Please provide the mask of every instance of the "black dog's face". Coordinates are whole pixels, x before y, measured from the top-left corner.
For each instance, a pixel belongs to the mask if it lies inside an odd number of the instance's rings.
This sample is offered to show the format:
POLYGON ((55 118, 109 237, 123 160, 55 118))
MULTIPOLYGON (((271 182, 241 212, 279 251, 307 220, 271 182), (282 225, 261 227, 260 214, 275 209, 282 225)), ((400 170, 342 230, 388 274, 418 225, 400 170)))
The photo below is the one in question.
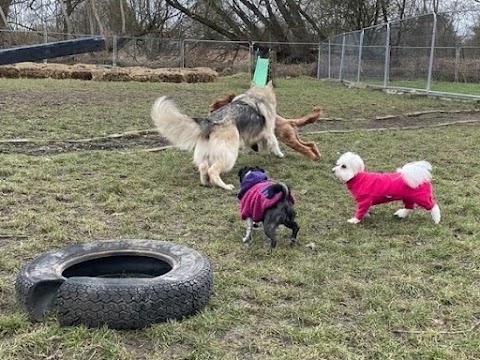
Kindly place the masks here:
POLYGON ((259 171, 265 173, 265 170, 257 166, 253 167, 243 167, 239 169, 237 174, 239 178, 240 182, 242 182, 244 178, 249 171, 259 171))

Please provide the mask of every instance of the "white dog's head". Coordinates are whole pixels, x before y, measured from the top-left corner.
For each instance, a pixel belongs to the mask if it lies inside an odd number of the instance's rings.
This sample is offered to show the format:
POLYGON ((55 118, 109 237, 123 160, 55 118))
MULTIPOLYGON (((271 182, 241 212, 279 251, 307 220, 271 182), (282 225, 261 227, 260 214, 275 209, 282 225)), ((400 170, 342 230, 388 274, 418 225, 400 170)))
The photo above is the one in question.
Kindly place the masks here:
POLYGON ((336 166, 332 168, 332 171, 338 180, 345 183, 352 179, 357 173, 363 172, 365 168, 364 163, 360 156, 354 153, 350 152, 346 152, 336 161, 336 166))

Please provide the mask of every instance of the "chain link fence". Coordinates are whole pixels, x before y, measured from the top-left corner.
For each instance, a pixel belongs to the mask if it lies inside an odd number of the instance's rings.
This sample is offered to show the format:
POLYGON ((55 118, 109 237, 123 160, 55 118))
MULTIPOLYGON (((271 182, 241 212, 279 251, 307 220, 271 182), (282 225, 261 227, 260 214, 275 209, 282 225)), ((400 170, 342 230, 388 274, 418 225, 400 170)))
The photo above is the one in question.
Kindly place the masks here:
MULTIPOLYGON (((320 79, 332 79, 366 83, 377 87, 419 91, 434 94, 473 97, 480 97, 480 59, 480 13, 476 11, 459 11, 447 13, 433 13, 412 17, 333 36, 320 43, 294 43, 243 41, 225 41, 190 39, 166 39, 151 35, 139 37, 106 37, 107 49, 100 52, 81 54, 47 60, 48 62, 83 63, 107 66, 183 67, 209 67, 224 75, 247 72, 252 74, 257 56, 270 57, 272 76, 311 76, 320 79)), ((8 48, 77 38, 90 35, 76 35, 38 31, 0 30, 0 48, 8 48)))
POLYGON ((424 92, 429 94, 464 97, 480 97, 480 89, 476 89, 480 81, 480 40, 478 11, 459 11, 447 13, 432 13, 400 20, 330 37, 321 43, 317 78, 334 79, 355 82, 386 88, 424 92))
MULTIPOLYGON (((189 39, 166 39, 147 35, 140 37, 106 37, 107 49, 99 52, 80 54, 45 60, 49 62, 96 64, 106 66, 143 66, 152 68, 165 67, 211 67, 222 75, 229 75, 241 72, 253 73, 256 56, 268 56, 280 76, 298 76, 303 75, 316 76, 316 67, 318 56, 318 43, 267 43, 243 41, 228 41, 189 39), (276 55, 288 53, 288 56, 276 55)), ((89 35, 78 35, 54 33, 43 31, 0 30, 0 48, 10 48, 84 37, 89 35)))

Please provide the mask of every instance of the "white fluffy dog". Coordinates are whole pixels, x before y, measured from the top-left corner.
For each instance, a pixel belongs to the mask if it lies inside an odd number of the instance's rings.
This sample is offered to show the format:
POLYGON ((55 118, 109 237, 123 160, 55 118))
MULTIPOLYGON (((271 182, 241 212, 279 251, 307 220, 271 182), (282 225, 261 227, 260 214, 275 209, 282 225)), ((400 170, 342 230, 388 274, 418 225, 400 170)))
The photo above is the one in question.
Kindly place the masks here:
POLYGON ((356 202, 356 211, 354 217, 348 220, 349 223, 356 224, 365 216, 372 205, 401 200, 404 204, 404 208, 397 210, 394 214, 400 218, 406 218, 416 205, 422 207, 429 211, 435 224, 439 224, 441 217, 440 209, 434 198, 431 180, 431 165, 426 161, 420 161, 408 163, 395 172, 385 173, 367 172, 360 156, 350 151, 341 155, 332 171, 338 180, 346 184, 356 202))

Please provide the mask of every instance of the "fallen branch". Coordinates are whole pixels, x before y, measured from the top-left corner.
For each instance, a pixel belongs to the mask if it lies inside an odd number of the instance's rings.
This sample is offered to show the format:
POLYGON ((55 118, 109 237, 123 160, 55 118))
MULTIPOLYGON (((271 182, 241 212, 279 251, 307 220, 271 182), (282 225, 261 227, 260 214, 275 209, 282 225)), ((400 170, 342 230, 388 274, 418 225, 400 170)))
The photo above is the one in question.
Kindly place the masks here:
POLYGON ((57 140, 23 139, 0 139, 0 143, 17 143, 21 144, 26 143, 51 144, 66 143, 80 143, 93 142, 110 139, 115 139, 125 137, 129 137, 158 134, 158 131, 155 129, 146 129, 142 130, 129 131, 124 133, 118 133, 97 137, 78 139, 57 140))
POLYGON ((381 116, 375 117, 375 120, 386 120, 398 118, 403 117, 417 117, 422 115, 431 114, 447 114, 445 113, 451 114, 466 113, 464 114, 473 113, 479 113, 480 111, 480 110, 475 109, 459 110, 444 110, 437 109, 433 110, 419 111, 403 114, 405 115, 391 115, 381 116))
POLYGON ((146 130, 127 131, 129 132, 112 134, 99 137, 88 138, 82 139, 77 139, 65 140, 62 142, 75 143, 95 142, 97 141, 109 139, 116 139, 124 137, 131 137, 136 136, 149 135, 158 134, 158 131, 155 129, 144 129, 146 130))
POLYGON ((33 143, 38 141, 31 139, 0 139, 0 143, 20 143, 18 144, 27 143, 33 143))
MULTIPOLYGON (((480 321, 477 321, 474 325, 467 329, 463 329, 448 331, 436 331, 433 333, 438 334, 461 334, 471 332, 478 328, 480 325, 480 321)), ((424 330, 407 330, 393 329, 392 332, 395 333, 416 334, 425 334, 432 331, 424 330)))
POLYGON ((480 119, 473 120, 466 120, 436 124, 428 125, 409 126, 401 127, 393 127, 371 128, 362 128, 342 130, 326 130, 307 132, 301 132, 305 135, 310 135, 328 133, 348 133, 360 131, 387 131, 391 130, 396 131, 411 130, 415 130, 427 128, 432 128, 448 126, 463 124, 475 123, 480 122, 480 119))
POLYGON ((27 237, 26 235, 16 234, 0 234, 0 239, 26 239, 27 237))
POLYGON ((122 152, 125 153, 129 153, 146 152, 157 152, 169 149, 175 147, 172 145, 166 145, 166 146, 151 148, 142 149, 138 150, 134 150, 126 152, 122 152))

